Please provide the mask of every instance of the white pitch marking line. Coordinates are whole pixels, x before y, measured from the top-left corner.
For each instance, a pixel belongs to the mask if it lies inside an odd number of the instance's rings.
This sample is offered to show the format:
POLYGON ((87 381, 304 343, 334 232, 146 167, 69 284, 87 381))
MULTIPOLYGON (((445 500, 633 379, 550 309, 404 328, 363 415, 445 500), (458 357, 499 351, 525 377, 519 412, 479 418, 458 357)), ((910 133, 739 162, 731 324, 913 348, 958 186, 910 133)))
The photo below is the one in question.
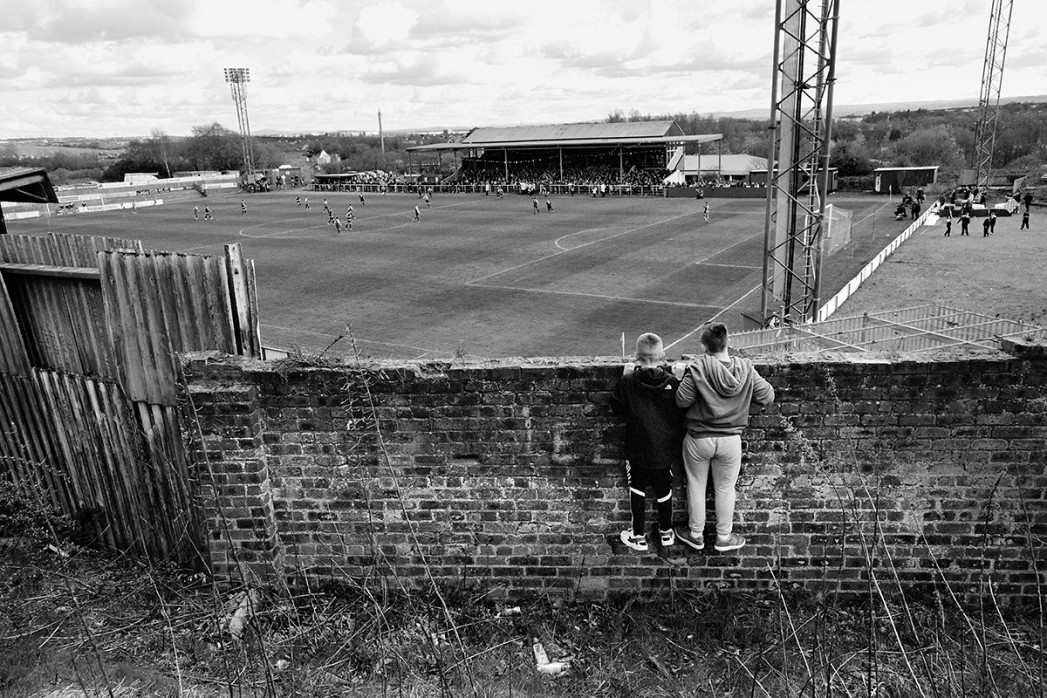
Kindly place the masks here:
POLYGON ((724 267, 744 269, 748 269, 753 270, 762 269, 762 267, 747 265, 738 265, 717 263, 713 263, 704 263, 705 266, 711 266, 724 267))
POLYGON ((708 323, 713 321, 740 303, 754 292, 762 287, 762 283, 755 286, 748 292, 744 294, 728 306, 723 308, 704 323, 693 330, 682 336, 673 342, 665 346, 664 349, 669 349, 691 336, 703 328, 708 323))
POLYGON ((554 245, 558 248, 565 251, 573 248, 566 248, 561 246, 560 242, 566 238, 585 233, 604 230, 622 229, 625 226, 613 226, 615 227, 601 228, 591 228, 564 235, 558 238, 554 241, 554 245))
POLYGON ((685 217, 698 215, 700 213, 696 211, 675 216, 657 221, 638 227, 626 230, 620 233, 581 244, 575 247, 557 252, 505 269, 490 274, 473 280, 469 284, 475 284, 481 281, 533 264, 594 244, 606 241, 647 228, 669 222, 685 217))
POLYGON ((499 285, 470 283, 465 284, 475 288, 509 290, 530 293, 539 293, 559 295, 574 297, 584 297, 623 302, 666 305, 691 308, 716 307, 705 304, 697 304, 669 301, 629 298, 579 292, 569 292, 546 289, 533 289, 499 285))
POLYGON ((739 239, 739 240, 719 250, 700 259, 693 264, 697 265, 704 263, 708 260, 738 245, 748 241, 756 237, 762 236, 762 233, 758 234, 754 234, 748 237, 739 239))

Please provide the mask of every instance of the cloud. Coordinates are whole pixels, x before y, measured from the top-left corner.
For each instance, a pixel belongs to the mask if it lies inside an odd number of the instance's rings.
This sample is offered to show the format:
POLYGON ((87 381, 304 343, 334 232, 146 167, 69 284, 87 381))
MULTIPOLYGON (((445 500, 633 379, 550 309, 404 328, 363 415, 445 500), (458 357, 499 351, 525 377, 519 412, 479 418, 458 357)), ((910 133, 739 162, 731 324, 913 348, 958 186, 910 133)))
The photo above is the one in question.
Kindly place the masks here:
POLYGON ((366 53, 393 48, 409 48, 407 41, 413 26, 418 20, 419 13, 391 0, 383 0, 361 10, 353 27, 352 40, 349 46, 349 51, 366 53))
POLYGON ((459 84, 466 82, 462 77, 441 71, 440 62, 426 55, 418 55, 405 60, 399 60, 378 64, 361 76, 362 81, 369 84, 414 86, 425 87, 459 84))
POLYGON ((187 30, 184 13, 174 3, 158 2, 142 2, 135 0, 92 0, 88 2, 73 0, 53 0, 49 2, 32 2, 24 0, 6 0, 4 8, 5 30, 23 32, 34 40, 60 44, 80 44, 98 41, 112 41, 184 35, 187 30))
POLYGON ((452 5, 449 10, 427 14, 412 26, 409 33, 409 40, 414 41, 433 42, 438 45, 447 44, 456 44, 466 41, 497 41, 509 36, 520 27, 525 18, 525 13, 515 7, 501 8, 492 5, 481 9, 471 5, 464 6, 452 5), (498 9, 503 11, 500 15, 498 9))

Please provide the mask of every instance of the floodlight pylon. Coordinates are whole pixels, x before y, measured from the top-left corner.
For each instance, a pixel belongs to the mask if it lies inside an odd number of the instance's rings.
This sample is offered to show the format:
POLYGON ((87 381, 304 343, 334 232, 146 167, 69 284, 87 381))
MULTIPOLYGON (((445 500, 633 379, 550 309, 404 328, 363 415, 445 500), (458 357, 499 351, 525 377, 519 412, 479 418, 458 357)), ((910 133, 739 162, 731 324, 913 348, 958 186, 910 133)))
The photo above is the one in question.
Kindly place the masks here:
POLYGON ((247 183, 251 183, 254 170, 253 155, 247 105, 246 83, 250 81, 249 68, 224 68, 225 81, 229 83, 232 97, 236 108, 240 136, 244 173, 247 183))
POLYGON ((833 91, 835 72, 839 0, 776 0, 771 117, 773 134, 768 165, 768 187, 765 217, 765 243, 761 311, 764 324, 795 324, 815 320, 819 301, 825 196, 828 186, 833 91))
POLYGON ((988 185, 990 180, 996 135, 1000 96, 1006 51, 1013 6, 1013 0, 993 0, 991 10, 979 99, 979 118, 976 129, 975 146, 975 157, 976 181, 979 188, 984 190, 988 185))

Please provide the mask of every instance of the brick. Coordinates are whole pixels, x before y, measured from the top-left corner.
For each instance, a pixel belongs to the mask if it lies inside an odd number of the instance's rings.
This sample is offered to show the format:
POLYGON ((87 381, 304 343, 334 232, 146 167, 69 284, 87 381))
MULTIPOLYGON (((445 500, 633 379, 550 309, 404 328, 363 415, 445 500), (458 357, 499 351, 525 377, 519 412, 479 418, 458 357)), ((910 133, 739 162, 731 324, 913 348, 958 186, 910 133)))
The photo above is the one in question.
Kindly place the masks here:
MULTIPOLYGON (((1029 577, 1027 536, 1047 536, 1047 438, 1043 420, 1047 362, 936 359, 878 364, 796 362, 759 366, 778 390, 778 404, 755 410, 744 440, 745 453, 736 521, 751 543, 738 555, 673 553, 683 566, 671 566, 655 553, 640 556, 622 548, 616 535, 628 522, 620 427, 605 404, 621 369, 619 362, 537 363, 452 367, 444 361, 387 368, 372 381, 366 366, 346 371, 302 367, 278 379, 266 365, 226 357, 192 364, 189 391, 197 408, 215 479, 200 474, 200 499, 213 568, 231 572, 238 556, 262 577, 277 568, 295 575, 299 565, 317 576, 370 572, 377 549, 410 589, 428 584, 415 544, 420 544, 433 574, 444 585, 480 578, 505 594, 565 592, 598 599, 617 594, 667 594, 670 580, 681 588, 769 589, 768 562, 781 572, 783 585, 864 594, 867 574, 858 531, 872 541, 875 518, 904 585, 919 587, 941 583, 932 552, 953 584, 977 589, 982 568, 1017 601, 1035 599, 1035 578, 1029 577), (379 448, 372 414, 362 401, 362 380, 370 380, 385 451, 379 448), (229 535, 221 530, 217 505, 233 524, 229 535), (992 500, 991 520, 985 524, 989 494, 1002 474, 992 500)), ((676 518, 686 519, 683 477, 677 473, 676 518)), ((879 549, 874 563, 879 574, 891 574, 879 549)))

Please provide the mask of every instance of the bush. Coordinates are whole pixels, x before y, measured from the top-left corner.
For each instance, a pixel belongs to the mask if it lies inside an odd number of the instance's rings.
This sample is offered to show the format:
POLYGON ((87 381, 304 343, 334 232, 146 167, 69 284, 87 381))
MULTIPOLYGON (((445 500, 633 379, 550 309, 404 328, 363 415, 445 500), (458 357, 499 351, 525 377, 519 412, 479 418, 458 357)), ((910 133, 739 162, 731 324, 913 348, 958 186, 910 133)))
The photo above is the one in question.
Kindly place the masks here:
POLYGON ((24 539, 49 540, 53 538, 51 530, 65 532, 68 528, 66 518, 38 496, 34 496, 8 479, 0 477, 0 537, 19 537, 24 539))
POLYGON ((838 191, 864 191, 868 192, 873 190, 875 177, 873 175, 864 175, 860 176, 838 176, 838 191))

